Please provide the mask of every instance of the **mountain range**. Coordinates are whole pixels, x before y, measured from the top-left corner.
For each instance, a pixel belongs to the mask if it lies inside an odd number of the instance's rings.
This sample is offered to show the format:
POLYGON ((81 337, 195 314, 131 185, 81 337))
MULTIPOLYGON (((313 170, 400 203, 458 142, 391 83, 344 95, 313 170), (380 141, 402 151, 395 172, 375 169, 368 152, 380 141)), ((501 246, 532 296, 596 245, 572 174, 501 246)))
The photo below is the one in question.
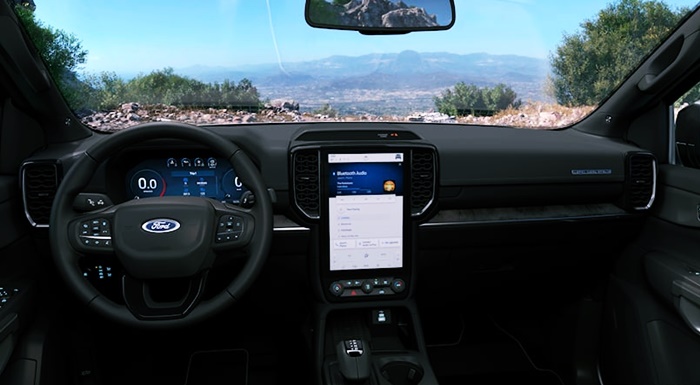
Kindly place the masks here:
POLYGON ((407 100, 411 109, 421 108, 427 110, 433 107, 433 97, 460 81, 481 86, 492 86, 502 82, 514 89, 523 101, 544 101, 548 99, 544 91, 544 83, 550 71, 548 62, 543 59, 511 55, 495 55, 484 53, 476 53, 463 55, 447 53, 421 53, 413 51, 405 51, 397 53, 350 56, 331 56, 323 59, 279 64, 265 64, 243 68, 234 68, 199 66, 175 69, 176 73, 206 82, 220 82, 226 79, 237 81, 243 78, 249 78, 260 92, 261 96, 268 99, 287 98, 298 101, 302 109, 313 109, 327 103, 342 110, 352 105, 353 112, 386 113, 386 98, 390 96, 398 113, 410 112, 405 110, 407 100), (370 111, 378 99, 384 101, 381 111, 370 111), (359 107, 365 104, 369 109, 359 107))

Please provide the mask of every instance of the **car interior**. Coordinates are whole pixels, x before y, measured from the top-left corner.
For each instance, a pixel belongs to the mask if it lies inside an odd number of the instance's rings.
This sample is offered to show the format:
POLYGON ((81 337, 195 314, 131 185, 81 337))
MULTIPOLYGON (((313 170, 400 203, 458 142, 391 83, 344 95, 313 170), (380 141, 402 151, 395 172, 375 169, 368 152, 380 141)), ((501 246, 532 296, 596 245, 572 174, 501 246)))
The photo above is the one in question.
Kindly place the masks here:
MULTIPOLYGON (((700 104, 691 104, 674 114, 673 103, 700 81, 700 11, 696 8, 589 116, 563 129, 541 130, 494 126, 418 122, 340 121, 198 125, 169 121, 143 123, 111 134, 89 129, 65 102, 8 0, 0 3, 0 384, 263 384, 290 383, 332 385, 363 384, 687 384, 700 382, 700 128, 700 104), (220 184, 214 199, 194 197, 220 184)), ((409 33, 436 34, 448 24, 409 33)), ((457 17, 468 4, 449 1, 457 17)), ((383 35, 381 30, 366 29, 363 34, 383 35)), ((357 34, 358 26, 344 32, 357 34)))

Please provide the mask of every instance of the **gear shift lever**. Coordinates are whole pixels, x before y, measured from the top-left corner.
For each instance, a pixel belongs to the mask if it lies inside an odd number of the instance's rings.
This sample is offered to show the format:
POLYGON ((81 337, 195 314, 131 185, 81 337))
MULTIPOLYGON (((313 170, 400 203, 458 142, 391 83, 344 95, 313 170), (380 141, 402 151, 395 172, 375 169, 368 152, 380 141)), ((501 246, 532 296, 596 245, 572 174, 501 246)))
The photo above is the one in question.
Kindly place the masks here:
POLYGON ((339 368, 341 373, 346 380, 358 382, 369 379, 371 366, 370 353, 369 349, 366 349, 362 340, 358 339, 350 339, 339 342, 337 346, 337 356, 339 364, 339 368))

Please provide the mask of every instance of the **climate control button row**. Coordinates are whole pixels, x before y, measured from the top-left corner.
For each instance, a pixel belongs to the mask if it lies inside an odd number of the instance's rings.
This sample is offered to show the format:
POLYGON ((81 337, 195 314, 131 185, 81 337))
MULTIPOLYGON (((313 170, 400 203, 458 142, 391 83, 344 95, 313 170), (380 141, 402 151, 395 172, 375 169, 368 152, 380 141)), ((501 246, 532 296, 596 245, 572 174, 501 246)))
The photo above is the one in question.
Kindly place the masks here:
POLYGON ((340 297, 351 297, 374 296, 392 295, 402 293, 406 288, 406 284, 404 280, 400 278, 391 277, 387 278, 355 279, 340 280, 333 282, 328 289, 333 296, 340 297))

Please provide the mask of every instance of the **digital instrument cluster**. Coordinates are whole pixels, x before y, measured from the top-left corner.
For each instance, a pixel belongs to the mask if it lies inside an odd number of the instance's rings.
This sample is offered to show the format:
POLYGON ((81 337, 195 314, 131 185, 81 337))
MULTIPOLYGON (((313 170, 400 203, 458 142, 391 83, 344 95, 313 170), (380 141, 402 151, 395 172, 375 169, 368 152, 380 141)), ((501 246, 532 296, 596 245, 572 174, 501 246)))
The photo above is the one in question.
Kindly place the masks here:
POLYGON ((184 157, 175 156, 169 157, 147 159, 140 162, 126 172, 126 184, 128 197, 134 199, 169 196, 183 196, 204 197, 234 204, 240 204, 242 195, 249 191, 243 184, 229 163, 226 159, 209 156, 195 157, 184 157))

